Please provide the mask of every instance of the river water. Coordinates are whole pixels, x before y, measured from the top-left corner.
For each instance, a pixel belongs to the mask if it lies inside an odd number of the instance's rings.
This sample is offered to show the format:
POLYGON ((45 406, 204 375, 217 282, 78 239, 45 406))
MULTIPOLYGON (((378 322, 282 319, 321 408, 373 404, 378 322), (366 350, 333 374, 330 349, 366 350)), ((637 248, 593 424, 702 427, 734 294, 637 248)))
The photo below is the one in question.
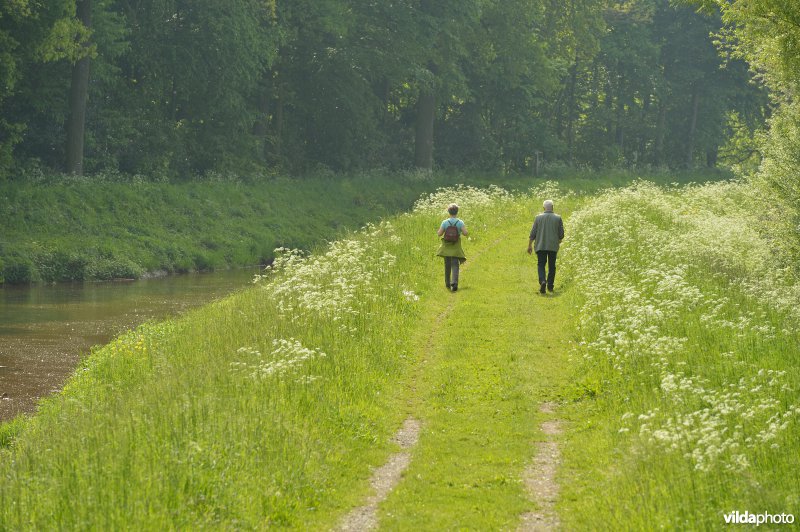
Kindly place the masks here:
POLYGON ((162 319, 225 296, 249 283, 257 272, 256 268, 208 273, 179 275, 133 281, 39 285, 28 287, 0 286, 0 422, 21 413, 34 411, 39 398, 58 391, 75 368, 82 354, 88 353, 93 345, 104 344, 120 333, 151 319, 162 319))

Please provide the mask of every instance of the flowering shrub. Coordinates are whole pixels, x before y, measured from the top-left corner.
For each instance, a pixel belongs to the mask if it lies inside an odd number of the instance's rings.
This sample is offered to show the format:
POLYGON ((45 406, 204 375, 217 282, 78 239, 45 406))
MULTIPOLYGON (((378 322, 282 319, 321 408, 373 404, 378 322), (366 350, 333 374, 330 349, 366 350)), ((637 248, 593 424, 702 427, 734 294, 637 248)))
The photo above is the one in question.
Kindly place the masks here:
POLYGON ((355 237, 330 243, 327 252, 316 255, 309 255, 300 251, 283 248, 276 249, 276 259, 271 269, 282 272, 269 283, 262 283, 269 275, 256 276, 255 282, 262 284, 282 315, 290 319, 321 318, 342 323, 341 327, 348 328, 343 319, 357 315, 363 311, 367 303, 377 300, 389 274, 396 262, 396 257, 386 251, 387 243, 396 245, 399 239, 388 221, 366 226, 355 237))
POLYGON ((239 348, 237 352, 245 358, 231 363, 232 370, 243 374, 252 379, 256 380, 268 378, 273 376, 280 377, 284 375, 297 373, 306 361, 328 356, 320 350, 303 347, 301 342, 293 338, 287 339, 273 339, 272 344, 273 349, 268 356, 263 356, 257 349, 250 347, 239 348))
POLYGON ((708 471, 717 466, 746 469, 752 461, 748 457, 766 447, 777 449, 788 428, 797 422, 800 409, 794 401, 798 376, 759 360, 777 339, 797 337, 799 320, 800 294, 792 278, 772 261, 770 250, 758 230, 763 224, 746 185, 731 183, 663 188, 642 182, 626 189, 609 191, 571 218, 572 232, 567 243, 574 279, 582 296, 579 328, 581 337, 578 350, 588 371, 601 373, 609 388, 622 391, 628 408, 616 427, 620 433, 631 432, 648 452, 678 452, 699 471, 708 471))
POLYGON ((491 185, 487 188, 479 188, 463 185, 447 188, 440 188, 435 192, 421 198, 416 201, 413 207, 413 213, 445 214, 447 204, 456 203, 463 209, 473 209, 479 207, 499 208, 513 200, 514 195, 499 186, 491 185))

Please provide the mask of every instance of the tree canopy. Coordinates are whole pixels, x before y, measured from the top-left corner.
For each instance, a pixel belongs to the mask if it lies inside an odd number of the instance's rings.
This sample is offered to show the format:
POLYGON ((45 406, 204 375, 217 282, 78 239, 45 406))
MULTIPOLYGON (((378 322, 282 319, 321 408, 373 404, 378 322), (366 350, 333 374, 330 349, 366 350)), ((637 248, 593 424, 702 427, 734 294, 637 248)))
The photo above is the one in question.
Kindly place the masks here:
POLYGON ((744 38, 734 54, 718 55, 711 35, 725 34, 723 22, 752 16, 746 7, 705 5, 703 10, 662 0, 396 0, 391 2, 342 0, 229 0, 61 0, 50 2, 11 0, 0 6, 0 175, 10 179, 26 168, 79 172, 117 171, 173 178, 213 172, 281 172, 348 171, 366 168, 434 167, 527 171, 539 155, 548 161, 591 165, 714 166, 735 128, 758 129, 769 111, 765 91, 751 83, 747 63, 766 70, 776 88, 786 93, 794 78, 779 68, 798 68, 791 41, 782 41, 763 25, 748 29, 753 40, 772 38, 776 47, 786 46, 784 62, 750 53, 744 38), (89 65, 85 90, 77 77, 80 63, 89 65), (75 129, 76 119, 85 123, 85 130, 75 129))
POLYGON ((797 174, 800 169, 800 79, 800 5, 789 0, 702 0, 698 3, 707 11, 720 10, 725 26, 716 37, 723 54, 743 60, 748 64, 755 79, 769 89, 772 105, 766 131, 749 144, 761 157, 761 163, 754 177, 756 182, 764 186, 768 199, 783 202, 786 215, 781 221, 785 230, 776 235, 776 248, 788 248, 796 270, 800 268, 797 260, 800 255, 800 179, 797 174))

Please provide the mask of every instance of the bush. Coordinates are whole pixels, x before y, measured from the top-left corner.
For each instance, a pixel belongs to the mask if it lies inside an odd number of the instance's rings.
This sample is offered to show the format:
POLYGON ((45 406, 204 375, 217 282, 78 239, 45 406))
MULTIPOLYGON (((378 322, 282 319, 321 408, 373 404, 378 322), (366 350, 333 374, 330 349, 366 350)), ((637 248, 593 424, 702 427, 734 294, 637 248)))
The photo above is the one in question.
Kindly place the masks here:
POLYGON ((10 284, 26 284, 33 281, 33 274, 32 276, 33 267, 31 263, 23 262, 12 262, 7 264, 3 267, 2 274, 3 282, 10 284))
POLYGON ((124 279, 136 279, 142 276, 144 269, 140 266, 131 261, 124 258, 105 258, 101 257, 94 260, 87 265, 85 272, 86 279, 101 280, 124 279))
POLYGON ((754 180, 762 191, 764 198, 771 202, 774 211, 781 213, 773 218, 770 231, 774 234, 773 245, 785 254, 786 262, 791 265, 800 273, 798 262, 800 258, 800 179, 797 175, 797 170, 800 166, 800 104, 795 103, 781 108, 770 121, 770 133, 764 145, 764 159, 759 173, 754 180))
POLYGON ((70 281, 77 281, 86 279, 86 270, 88 258, 78 253, 59 250, 54 251, 46 250, 38 253, 34 258, 34 262, 36 270, 40 279, 47 282, 70 281))

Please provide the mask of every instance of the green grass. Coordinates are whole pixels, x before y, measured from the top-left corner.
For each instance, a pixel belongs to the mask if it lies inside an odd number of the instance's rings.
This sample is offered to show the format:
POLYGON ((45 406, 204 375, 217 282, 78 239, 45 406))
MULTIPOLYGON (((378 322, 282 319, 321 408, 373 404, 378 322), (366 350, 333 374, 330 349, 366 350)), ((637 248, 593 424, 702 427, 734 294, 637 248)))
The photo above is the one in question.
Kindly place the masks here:
POLYGON ((565 491, 560 506, 565 526, 572 528, 652 529, 657 527, 707 529, 722 528, 724 515, 732 511, 798 515, 800 484, 796 475, 800 445, 798 389, 798 292, 796 279, 776 262, 764 233, 769 212, 751 209, 758 203, 750 187, 739 184, 717 184, 704 187, 666 190, 644 185, 598 197, 574 218, 567 263, 576 286, 575 304, 580 310, 579 344, 572 353, 579 400, 564 410, 574 425, 565 448, 566 465, 561 476, 565 491))
MULTIPOLYGON (((367 494, 370 468, 381 463, 392 449, 389 438, 403 418, 398 407, 406 401, 405 381, 416 361, 408 333, 418 322, 422 306, 406 289, 426 301, 438 272, 431 255, 436 246, 435 229, 441 215, 421 213, 373 226, 308 259, 290 259, 285 270, 267 276, 261 284, 225 300, 195 311, 174 322, 146 325, 93 352, 60 394, 44 402, 36 416, 8 433, 0 462, 0 521, 4 528, 91 527, 97 528, 312 527, 332 524, 367 494), (283 356, 274 352, 273 339, 299 340, 302 345, 325 353, 268 375, 264 369, 283 356)), ((494 204, 463 209, 475 227, 496 225, 494 204)), ((300 359, 299 350, 284 359, 300 359)))
POLYGON ((403 479, 378 510, 383 529, 510 529, 538 505, 526 494, 521 478, 542 436, 540 402, 557 400, 562 420, 559 515, 567 529, 720 528, 726 511, 797 512, 799 432, 796 420, 798 288, 794 279, 774 264, 747 187, 735 184, 662 188, 640 183, 624 190, 594 192, 610 181, 596 180, 589 195, 565 194, 550 184, 521 199, 463 188, 439 192, 412 212, 355 233, 305 259, 290 253, 256 286, 176 320, 145 325, 94 351, 60 394, 45 401, 36 415, 0 427, 0 529, 85 528, 331 528, 370 495, 370 472, 397 450, 390 438, 408 415, 422 421, 422 433, 403 479), (556 296, 535 294, 535 260, 525 254, 530 220, 547 194, 566 217, 567 238, 560 254, 556 296), (445 291, 434 232, 450 199, 458 202, 473 236, 464 244, 469 258, 457 294, 445 291), (787 426, 769 428, 776 412, 787 426))
MULTIPOLYGON (((208 181, 169 183, 144 181, 140 179, 55 177, 39 182, 0 182, 0 283, 16 283, 135 278, 155 272, 179 272, 207 270, 263 263, 273 257, 273 250, 280 246, 308 249, 337 238, 362 225, 407 210, 420 194, 458 183, 478 185, 495 184, 523 190, 538 181, 526 176, 501 176, 410 173, 389 175, 378 172, 365 175, 292 179, 208 181)), ((630 182, 636 175, 625 171, 611 171, 601 174, 588 174, 573 178, 576 186, 586 190, 630 182)), ((691 173, 681 176, 659 174, 658 179, 705 180, 716 175, 691 173)))
MULTIPOLYGON (((282 246, 307 249, 336 238, 364 224, 408 209, 417 197, 438 187, 463 181, 465 176, 410 174, 389 176, 379 174, 338 178, 277 179, 257 182, 230 181, 165 183, 65 179, 65 183, 51 182, 41 184, 0 182, 0 282, 21 283, 40 281, 93 280, 139 277, 151 272, 182 272, 258 264, 273 258, 273 249, 282 246)), ((528 186, 530 179, 508 178, 505 183, 528 186)))
MULTIPOLYGON (((545 401, 557 400, 565 384, 566 360, 572 316, 559 278, 556 295, 540 296, 536 276, 536 260, 525 253, 530 225, 527 215, 542 201, 529 201, 524 209, 515 210, 505 229, 491 234, 491 243, 470 256, 462 273, 458 293, 449 294, 443 288, 425 318, 417 350, 424 358, 410 413, 422 422, 422 435, 404 479, 382 508, 383 524, 387 529, 416 530, 474 529, 479 531, 516 528, 521 514, 534 508, 525 491, 521 477, 534 452, 534 442, 542 438, 539 427, 545 415, 539 413, 538 406, 545 401)), ((560 212, 568 213, 568 205, 560 203, 560 212)))

